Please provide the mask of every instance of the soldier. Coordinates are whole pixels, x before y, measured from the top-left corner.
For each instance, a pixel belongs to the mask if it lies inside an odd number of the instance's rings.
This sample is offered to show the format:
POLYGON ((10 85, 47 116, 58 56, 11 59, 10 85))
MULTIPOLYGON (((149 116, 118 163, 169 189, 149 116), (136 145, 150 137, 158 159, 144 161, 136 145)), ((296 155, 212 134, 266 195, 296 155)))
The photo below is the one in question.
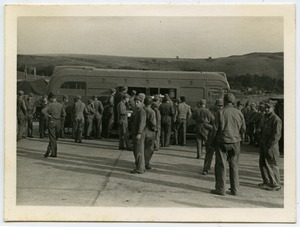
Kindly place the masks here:
MULTIPOLYGON (((66 116, 62 116, 61 119, 61 138, 65 138, 65 122, 66 116)), ((67 104, 69 100, 67 95, 63 95, 63 99, 62 103, 65 113, 66 111, 67 104)))
POLYGON ((135 98, 136 111, 133 114, 132 119, 133 117, 131 132, 132 130, 133 150, 135 161, 135 167, 131 172, 131 173, 136 174, 136 173, 143 174, 145 171, 145 163, 144 148, 145 134, 144 130, 146 125, 146 112, 143 107, 143 97, 139 95, 135 98))
POLYGON ((240 143, 241 139, 240 135, 241 131, 245 131, 245 121, 243 115, 239 110, 234 107, 235 99, 235 95, 229 93, 224 96, 224 108, 220 110, 217 114, 215 119, 214 130, 216 136, 217 146, 216 152, 215 175, 216 182, 215 186, 215 190, 210 191, 212 194, 225 195, 226 177, 226 165, 227 161, 229 162, 231 194, 236 195, 238 194, 239 182, 239 176, 238 171, 240 148, 240 143))
POLYGON ((172 124, 174 135, 174 139, 173 143, 174 145, 178 145, 178 133, 179 121, 177 120, 178 118, 178 107, 180 100, 181 99, 175 99, 173 103, 174 114, 172 124))
POLYGON ((157 151, 159 150, 160 144, 161 125, 161 116, 160 112, 158 108, 159 108, 159 104, 158 102, 154 102, 153 101, 152 106, 151 106, 155 113, 156 119, 156 128, 157 130, 155 135, 154 150, 157 151))
POLYGON ((84 136, 85 134, 85 139, 89 139, 91 138, 91 134, 93 129, 93 125, 95 110, 94 104, 92 99, 89 99, 88 102, 87 109, 85 117, 86 117, 85 122, 85 129, 84 136))
POLYGON ((132 110, 134 110, 135 102, 135 100, 134 102, 137 92, 134 90, 132 90, 131 95, 129 99, 128 105, 130 110, 134 111, 132 110))
POLYGON ((102 103, 98 98, 97 96, 93 96, 92 98, 93 102, 92 104, 94 107, 94 114, 93 127, 96 140, 97 139, 101 139, 102 127, 102 118, 104 109, 102 103))
MULTIPOLYGON (((249 101, 247 101, 244 108, 242 108, 241 113, 242 111, 246 124, 247 127, 247 123, 249 120, 249 114, 251 110, 251 108, 249 104, 249 101)), ((249 140, 249 136, 247 132, 244 133, 244 138, 245 142, 248 142, 249 140)))
POLYGON ((145 166, 147 170, 150 170, 152 168, 150 164, 150 161, 153 155, 154 150, 155 134, 157 130, 156 127, 156 118, 154 110, 151 108, 152 102, 152 101, 151 97, 147 96, 149 97, 145 97, 144 103, 145 105, 144 109, 146 112, 146 117, 145 136, 145 148, 144 152, 145 156, 145 166))
POLYGON ((26 125, 26 116, 27 110, 23 95, 24 95, 24 93, 23 91, 19 91, 18 93, 17 102, 17 118, 18 126, 17 141, 20 141, 23 137, 24 131, 25 133, 26 125))
MULTIPOLYGON (((44 138, 46 133, 45 134, 46 130, 46 129, 48 126, 47 122, 48 120, 47 116, 43 116, 45 115, 41 112, 40 113, 39 124, 39 128, 40 138, 44 138)), ((48 104, 48 97, 47 95, 43 95, 41 99, 39 100, 39 104, 40 110, 44 109, 48 104)))
POLYGON ((33 118, 36 111, 36 107, 35 103, 33 99, 34 95, 31 93, 30 93, 25 101, 26 106, 27 110, 26 114, 27 116, 27 136, 31 138, 33 138, 33 118))
POLYGON ((61 104, 56 101, 56 97, 52 94, 50 96, 49 94, 50 101, 51 103, 42 110, 42 112, 49 120, 48 126, 49 138, 49 144, 47 148, 47 150, 43 157, 47 158, 50 153, 50 157, 57 157, 57 142, 59 134, 61 130, 61 117, 64 117, 66 114, 62 104, 61 104))
POLYGON ((281 189, 280 182, 279 159, 279 147, 278 143, 281 137, 282 123, 281 119, 274 113, 275 105, 276 104, 271 100, 265 103, 265 115, 264 120, 262 126, 262 131, 261 135, 264 142, 261 147, 259 162, 260 169, 263 182, 259 186, 271 191, 277 191, 281 189))
POLYGON ((191 110, 190 106, 185 103, 185 97, 183 96, 180 97, 180 102, 178 106, 178 118, 177 116, 178 124, 178 140, 179 144, 183 146, 186 145, 186 129, 187 123, 189 119, 191 116, 191 110))
POLYGON ((242 110, 244 108, 244 104, 240 101, 239 100, 236 104, 237 109, 242 110))
POLYGON ((119 139, 119 149, 122 150, 126 149, 128 150, 132 150, 132 146, 129 139, 128 122, 128 114, 133 112, 129 110, 127 110, 126 105, 127 101, 128 103, 129 101, 130 96, 127 94, 125 94, 122 99, 119 103, 117 107, 118 119, 119 139))
MULTIPOLYGON (((210 170, 213 157, 214 154, 216 149, 216 143, 213 133, 213 131, 210 131, 208 135, 208 137, 206 145, 206 151, 203 168, 202 175, 207 175, 209 170, 210 170)), ((215 119, 217 112, 223 108, 223 99, 217 99, 215 103, 215 112, 212 113, 213 119, 215 119)))
POLYGON ((171 130, 172 118, 174 115, 174 110, 171 105, 167 96, 163 98, 163 103, 159 106, 159 110, 161 114, 161 135, 162 147, 169 147, 170 145, 171 130))
POLYGON ((213 126, 212 126, 214 118, 210 111, 206 108, 206 100, 202 99, 199 104, 199 108, 197 108, 193 114, 193 119, 195 119, 196 123, 196 132, 197 150, 197 154, 196 158, 199 159, 202 155, 202 144, 205 144, 206 152, 207 154, 208 152, 208 143, 207 145, 208 136, 213 126))
POLYGON ((116 91, 113 87, 111 90, 111 93, 108 99, 108 105, 107 105, 105 113, 106 117, 105 127, 104 134, 105 137, 109 138, 111 129, 113 128, 114 122, 114 115, 115 97, 116 91))
POLYGON ((82 143, 82 136, 84 125, 84 114, 88 113, 87 112, 86 106, 81 100, 81 96, 79 95, 77 95, 74 101, 75 101, 74 105, 73 106, 73 136, 75 140, 75 142, 82 143))

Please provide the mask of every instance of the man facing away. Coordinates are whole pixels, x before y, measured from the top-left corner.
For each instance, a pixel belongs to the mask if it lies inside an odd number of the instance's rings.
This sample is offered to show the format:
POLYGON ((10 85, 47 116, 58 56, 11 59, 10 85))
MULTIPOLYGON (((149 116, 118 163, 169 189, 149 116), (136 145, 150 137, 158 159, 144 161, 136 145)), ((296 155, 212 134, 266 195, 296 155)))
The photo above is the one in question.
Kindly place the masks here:
POLYGON ((145 148, 144 152, 145 156, 145 166, 147 170, 151 169, 150 161, 153 155, 154 149, 155 138, 156 128, 156 116, 154 111, 151 107, 152 103, 152 101, 151 97, 147 96, 144 101, 145 106, 144 109, 146 112, 146 117, 145 136, 145 148))
POLYGON ((235 95, 229 93, 224 96, 224 108, 217 112, 214 127, 217 144, 216 151, 215 176, 216 182, 215 186, 215 190, 210 191, 212 194, 225 195, 226 177, 226 167, 227 161, 229 162, 230 180, 231 195, 237 195, 239 188, 239 175, 238 170, 239 164, 240 144, 241 138, 240 134, 245 131, 246 127, 244 117, 240 110, 239 110, 234 107, 235 99, 235 95))
POLYGON ((178 106, 178 119, 177 117, 178 123, 178 140, 179 144, 183 146, 186 145, 186 131, 187 123, 189 119, 191 116, 191 110, 190 106, 185 103, 185 97, 183 96, 180 97, 180 102, 178 106))
POLYGON ((158 108, 159 108, 159 103, 157 101, 152 103, 152 106, 151 106, 155 113, 156 119, 156 130, 154 146, 154 150, 157 151, 159 150, 160 144, 161 125, 161 116, 160 112, 158 108))
POLYGON ((207 100, 203 99, 199 101, 199 108, 197 108, 193 114, 193 118, 196 122, 196 131, 197 151, 197 157, 195 158, 199 159, 202 155, 202 145, 205 144, 206 149, 206 153, 208 153, 208 143, 207 145, 208 136, 213 126, 212 126, 214 118, 210 111, 206 108, 206 101, 207 100))
MULTIPOLYGON (((64 116, 62 117, 61 118, 61 138, 64 138, 65 136, 65 123, 66 117, 64 116)), ((63 95, 63 99, 62 103, 65 113, 66 111, 67 104, 69 100, 69 99, 67 95, 63 95)))
POLYGON ((144 148, 145 136, 146 116, 146 112, 143 107, 143 97, 139 95, 137 95, 135 99, 135 104, 136 108, 132 116, 132 126, 131 133, 132 131, 133 150, 135 161, 135 167, 131 172, 131 173, 136 174, 143 174, 145 171, 145 165, 144 148))
POLYGON ((47 118, 48 116, 48 124, 49 142, 46 153, 43 155, 47 158, 50 153, 50 157, 57 157, 57 142, 61 128, 61 117, 64 117, 66 114, 62 104, 57 102, 56 99, 55 95, 51 94, 52 95, 49 95, 50 100, 50 104, 42 110, 42 112, 47 118))
POLYGON ((36 111, 36 107, 35 103, 33 99, 34 95, 31 93, 27 96, 29 97, 25 100, 27 111, 26 116, 27 114, 27 136, 32 138, 33 136, 33 118, 36 111))
POLYGON ((271 191, 277 191, 281 189, 280 183, 279 160, 279 145, 278 143, 281 137, 282 125, 282 121, 274 112, 275 107, 275 103, 269 100, 265 105, 265 114, 262 126, 262 130, 261 134, 262 140, 260 154, 259 163, 261 174, 263 181, 264 182, 258 185, 271 191))
POLYGON ((86 106, 81 100, 81 96, 79 95, 77 95, 74 101, 75 101, 74 105, 73 106, 73 134, 75 141, 75 142, 82 143, 82 136, 84 125, 84 120, 85 122, 84 116, 87 112, 86 106))
POLYGON ((169 97, 165 96, 162 103, 159 107, 159 110, 161 114, 161 135, 162 147, 168 147, 170 146, 171 128, 172 122, 172 118, 174 115, 174 110, 170 103, 169 97))
POLYGON ((84 136, 85 134, 85 139, 90 139, 91 137, 92 132, 93 128, 95 109, 94 105, 94 101, 91 99, 89 99, 88 102, 88 104, 86 108, 87 110, 85 116, 85 129, 84 136))
POLYGON ((24 131, 25 133, 26 125, 26 116, 27 110, 23 95, 24 95, 24 93, 23 91, 19 91, 18 93, 17 102, 17 118, 18 126, 17 141, 20 141, 23 137, 24 131))
POLYGON ((127 111, 126 104, 128 103, 130 96, 127 94, 125 94, 122 98, 122 99, 117 106, 118 121, 119 137, 119 150, 125 150, 123 149, 132 150, 132 147, 129 139, 128 122, 128 114, 132 112, 128 110, 127 111))
POLYGON ((102 118, 104 109, 103 106, 102 102, 100 100, 99 101, 97 96, 93 96, 92 98, 93 102, 92 104, 94 108, 94 117, 93 122, 95 137, 97 139, 101 139, 102 127, 102 118))

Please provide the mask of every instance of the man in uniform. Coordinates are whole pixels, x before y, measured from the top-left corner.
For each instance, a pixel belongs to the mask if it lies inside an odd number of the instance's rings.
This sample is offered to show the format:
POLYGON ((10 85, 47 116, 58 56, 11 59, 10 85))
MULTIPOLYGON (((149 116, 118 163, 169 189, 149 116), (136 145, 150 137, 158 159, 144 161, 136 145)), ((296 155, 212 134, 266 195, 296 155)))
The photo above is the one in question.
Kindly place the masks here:
MULTIPOLYGON (((46 129, 48 124, 48 120, 47 116, 43 116, 45 115, 41 112, 40 113, 39 124, 39 128, 40 138, 44 138, 45 136, 46 129)), ((39 100, 39 104, 40 110, 44 109, 48 104, 48 97, 47 95, 43 95, 41 99, 39 100)))
POLYGON ((230 178, 230 187, 232 195, 237 195, 239 188, 239 179, 238 168, 239 164, 240 144, 241 138, 240 133, 246 130, 245 121, 243 115, 240 110, 239 110, 234 107, 235 99, 235 95, 229 93, 224 96, 224 108, 217 112, 215 120, 214 128, 216 137, 217 145, 216 152, 215 175, 216 182, 215 186, 215 190, 210 191, 212 194, 225 195, 226 177, 226 167, 227 161, 229 162, 230 178))
POLYGON ((111 90, 111 93, 108 99, 108 105, 107 105, 105 113, 106 117, 105 127, 104 134, 105 137, 109 138, 111 129, 113 128, 114 122, 114 115, 115 97, 116 91, 113 87, 111 90))
POLYGON ((75 102, 73 108, 73 134, 75 141, 75 142, 82 143, 82 136, 84 125, 84 114, 88 113, 87 112, 86 106, 81 100, 81 96, 77 95, 75 99, 75 102))
MULTIPOLYGON (((249 101, 247 101, 244 108, 243 107, 241 111, 244 117, 246 123, 246 125, 249 120, 249 116, 251 109, 250 104, 249 106, 249 101)), ((248 142, 249 140, 249 136, 247 132, 244 133, 244 138, 245 142, 248 142)))
MULTIPOLYGON (((209 135, 208 133, 207 145, 203 168, 202 175, 207 175, 209 170, 210 170, 213 157, 214 154, 216 149, 216 143, 213 133, 213 131, 210 131, 209 135)), ((217 99, 215 103, 215 106, 213 114, 212 112, 213 119, 215 119, 217 112, 223 108, 223 99, 217 99)))
POLYGON ((191 110, 190 106, 185 103, 185 97, 183 96, 180 97, 180 102, 178 106, 178 118, 177 116, 178 124, 178 140, 179 144, 183 146, 186 145, 186 128, 188 120, 191 116, 191 110))
POLYGON ((50 100, 50 104, 42 110, 42 112, 49 120, 48 124, 49 142, 46 153, 43 156, 47 158, 50 153, 50 157, 57 157, 57 142, 59 134, 61 130, 61 117, 64 117, 66 114, 62 104, 56 101, 56 97, 52 94, 50 95, 49 96, 50 100))
POLYGON ((202 144, 205 144, 206 152, 207 154, 209 148, 207 142, 209 134, 212 129, 213 122, 214 118, 210 111, 206 108, 206 101, 207 100, 203 99, 199 101, 199 107, 197 108, 193 114, 193 118, 196 122, 196 132, 197 150, 197 154, 196 158, 199 160, 202 155, 202 144))
MULTIPOLYGON (((66 116, 62 116, 64 117, 61 117, 61 138, 64 138, 65 136, 65 122, 66 116)), ((62 103, 65 113, 66 111, 67 104, 69 100, 67 95, 63 95, 63 99, 62 103)))
POLYGON ((143 99, 144 98, 139 95, 137 95, 135 99, 136 111, 134 111, 132 118, 132 130, 131 128, 132 134, 133 146, 133 150, 135 161, 135 167, 131 172, 131 173, 136 174, 136 173, 143 174, 145 171, 145 165, 144 148, 145 136, 146 116, 146 112, 143 107, 143 99))
POLYGON ((94 122, 93 122, 95 137, 97 139, 101 139, 102 127, 102 118, 104 109, 102 103, 98 98, 97 96, 93 96, 92 98, 93 102, 92 104, 94 107, 94 122))
POLYGON ((152 106, 151 106, 155 113, 156 121, 156 130, 154 146, 154 150, 157 151, 159 150, 160 144, 161 125, 161 116, 160 112, 158 108, 159 108, 159 104, 158 102, 154 102, 153 101, 152 106))
POLYGON ((174 110, 171 105, 168 98, 164 96, 162 104, 159 106, 159 110, 161 114, 161 135, 162 147, 169 147, 170 145, 171 130, 172 118, 174 115, 174 110))
POLYGON ((178 145, 178 129, 179 123, 177 119, 178 119, 178 107, 180 100, 181 99, 175 99, 173 103, 174 114, 172 123, 172 127, 174 134, 174 138, 173 143, 174 145, 178 145))
POLYGON ((36 107, 35 103, 33 99, 34 95, 31 93, 27 96, 29 97, 25 100, 27 111, 26 116, 27 114, 27 136, 32 138, 33 136, 33 118, 36 111, 36 107))
POLYGON ((281 137, 282 125, 282 121, 274 112, 275 107, 275 103, 271 101, 265 102, 265 115, 264 120, 262 126, 262 140, 264 141, 261 145, 261 149, 260 154, 259 163, 261 174, 263 181, 264 182, 258 185, 272 191, 277 191, 281 189, 280 182, 279 159, 279 147, 278 143, 281 137))
POLYGON ((91 134, 93 129, 93 124, 95 111, 94 102, 92 99, 89 99, 88 102, 85 121, 85 129, 84 136, 85 134, 85 139, 89 139, 91 138, 91 134))
POLYGON ((24 93, 23 91, 19 91, 18 93, 17 102, 17 118, 18 126, 17 141, 20 141, 23 137, 24 131, 25 133, 26 125, 26 116, 27 110, 23 95, 24 95, 24 93))
POLYGON ((145 148, 144 152, 145 156, 145 168, 148 170, 152 168, 150 164, 150 161, 153 155, 154 150, 155 134, 157 130, 156 127, 156 118, 154 110, 151 108, 152 102, 152 98, 148 96, 146 96, 144 102, 145 106, 144 109, 146 112, 146 117, 145 136, 145 148))
POLYGON ((247 133, 249 137, 250 145, 254 145, 255 143, 254 139, 255 135, 254 136, 255 130, 255 122, 258 111, 256 107, 256 103, 255 102, 251 102, 250 105, 250 112, 248 113, 248 117, 246 122, 247 132, 247 133))
POLYGON ((128 113, 131 113, 131 111, 127 110, 126 105, 129 101, 130 96, 127 94, 125 94, 122 99, 119 103, 117 107, 118 119, 119 138, 119 149, 122 150, 126 149, 128 150, 132 150, 132 147, 129 139, 128 122, 128 113))

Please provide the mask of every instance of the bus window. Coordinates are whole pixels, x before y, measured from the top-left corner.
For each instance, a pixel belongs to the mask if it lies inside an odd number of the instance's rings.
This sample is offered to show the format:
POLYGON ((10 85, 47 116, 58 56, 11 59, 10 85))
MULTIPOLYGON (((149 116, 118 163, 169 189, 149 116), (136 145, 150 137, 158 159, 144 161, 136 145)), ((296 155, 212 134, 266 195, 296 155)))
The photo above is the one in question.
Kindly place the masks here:
POLYGON ((77 81, 68 81, 66 82, 65 82, 61 85, 59 93, 61 93, 73 95, 84 95, 86 92, 86 84, 85 82, 77 81))
POLYGON ((199 101, 199 100, 204 98, 204 88, 200 87, 196 88, 194 87, 191 87, 187 88, 181 88, 180 91, 180 96, 185 96, 187 102, 194 102, 199 101))
POLYGON ((218 89, 210 89, 208 93, 209 98, 210 100, 214 100, 222 98, 222 92, 218 89))
POLYGON ((128 94, 132 95, 131 94, 134 89, 137 93, 137 94, 142 93, 146 94, 146 88, 144 87, 128 87, 128 94))
POLYGON ((149 88, 150 96, 152 96, 158 94, 159 94, 159 89, 157 88, 149 88))
POLYGON ((176 92, 177 93, 176 89, 172 88, 160 88, 159 90, 159 94, 163 95, 168 94, 169 94, 169 95, 171 99, 175 99, 177 96, 176 92))

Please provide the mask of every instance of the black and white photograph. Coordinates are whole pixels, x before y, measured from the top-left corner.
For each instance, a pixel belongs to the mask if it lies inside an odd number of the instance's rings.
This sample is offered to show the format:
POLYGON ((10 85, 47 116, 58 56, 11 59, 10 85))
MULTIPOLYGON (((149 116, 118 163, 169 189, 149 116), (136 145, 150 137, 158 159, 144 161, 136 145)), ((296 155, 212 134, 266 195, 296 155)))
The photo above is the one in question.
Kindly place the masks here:
POLYGON ((9 221, 88 221, 213 222, 294 222, 296 218, 295 153, 295 76, 295 18, 293 5, 268 5, 260 7, 254 5, 220 6, 199 6, 6 6, 7 19, 6 48, 6 85, 5 134, 5 218, 9 221), (235 210, 241 215, 233 215, 235 210))

